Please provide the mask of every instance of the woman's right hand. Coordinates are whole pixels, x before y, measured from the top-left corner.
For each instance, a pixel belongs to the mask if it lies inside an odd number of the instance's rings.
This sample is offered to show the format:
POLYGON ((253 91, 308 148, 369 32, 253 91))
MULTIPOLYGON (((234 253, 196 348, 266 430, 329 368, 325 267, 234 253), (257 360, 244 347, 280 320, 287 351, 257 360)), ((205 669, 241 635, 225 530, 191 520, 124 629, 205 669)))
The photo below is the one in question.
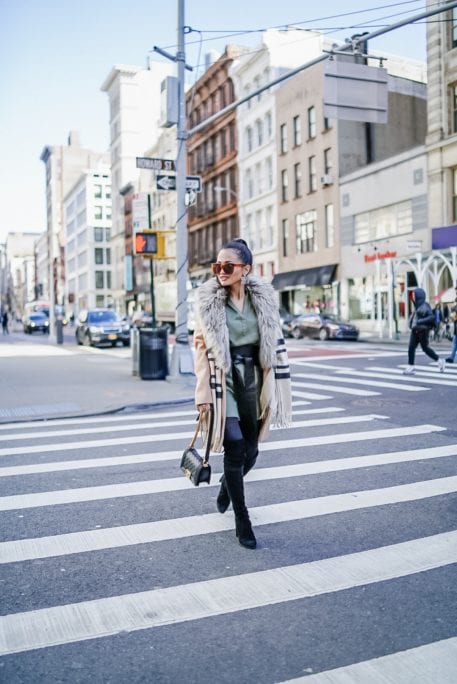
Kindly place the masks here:
POLYGON ((212 404, 208 403, 203 403, 205 404, 199 404, 198 403, 197 408, 200 413, 205 413, 209 411, 210 411, 212 404))

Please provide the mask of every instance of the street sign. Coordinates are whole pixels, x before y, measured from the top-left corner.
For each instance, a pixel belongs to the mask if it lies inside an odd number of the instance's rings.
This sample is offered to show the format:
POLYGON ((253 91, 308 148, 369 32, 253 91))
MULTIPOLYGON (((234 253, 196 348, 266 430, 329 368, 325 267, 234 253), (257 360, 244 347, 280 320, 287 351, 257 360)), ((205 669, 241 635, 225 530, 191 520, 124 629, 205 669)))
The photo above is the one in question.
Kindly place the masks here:
POLYGON ((201 176, 187 176, 186 179, 186 190, 192 190, 196 192, 201 192, 202 190, 201 176))
POLYGON ((176 171, 175 161, 171 160, 156 158, 140 157, 136 157, 136 168, 148 169, 158 171, 176 171))
MULTIPOLYGON (((157 175, 156 182, 157 180, 157 190, 176 190, 176 176, 167 175, 161 174, 163 175, 157 175)), ((202 192, 201 176, 187 176, 185 186, 186 191, 202 192)))
POLYGON ((176 176, 164 175, 157 175, 157 190, 176 190, 176 176))
POLYGON ((149 227, 149 197, 147 193, 135 193, 132 198, 132 228, 135 230, 149 227))

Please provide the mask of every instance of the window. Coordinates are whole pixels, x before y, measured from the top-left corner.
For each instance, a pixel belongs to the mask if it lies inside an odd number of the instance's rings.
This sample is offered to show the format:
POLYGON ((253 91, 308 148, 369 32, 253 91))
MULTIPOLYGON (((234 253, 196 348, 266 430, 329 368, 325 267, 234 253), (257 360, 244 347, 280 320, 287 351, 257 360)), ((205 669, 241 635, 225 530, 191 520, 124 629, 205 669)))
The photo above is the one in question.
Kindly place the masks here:
POLYGON ((112 249, 108 248, 106 250, 106 264, 111 264, 111 250, 112 249))
POLYGON ((105 228, 105 239, 108 243, 111 239, 111 229, 109 228, 105 228))
POLYGON ((254 191, 252 172, 249 168, 246 172, 246 194, 248 199, 250 199, 253 197, 254 191))
POLYGON ((256 194, 260 195, 263 191, 263 182, 261 171, 261 167, 260 163, 255 164, 255 168, 256 190, 256 194))
POLYGON ((288 199, 288 175, 287 170, 282 170, 281 173, 281 196, 282 202, 286 202, 288 199))
POLYGON ((301 139, 301 120, 299 115, 298 115, 293 118, 293 136, 294 146, 298 146, 301 145, 302 140, 301 139))
POLYGON ((94 197, 97 198, 101 198, 102 196, 102 185, 98 184, 94 185, 94 197))
POLYGON ((355 215, 354 242, 356 244, 373 241, 396 235, 406 234, 412 232, 412 205, 410 199, 408 201, 380 208, 367 212, 355 215))
POLYGON ((331 152, 331 148, 328 148, 324 150, 324 174, 331 174, 332 168, 331 152))
POLYGON ((297 254, 300 254, 317 251, 317 242, 315 233, 316 223, 316 210, 312 210, 296 215, 296 246, 297 254))
POLYGON ((326 247, 330 248, 334 246, 334 217, 333 204, 329 204, 325 206, 325 231, 326 247))
POLYGON ((102 206, 94 206, 94 218, 97 219, 102 219, 102 206))
POLYGON ((282 124, 280 127, 280 150, 281 154, 282 154, 286 153, 288 148, 287 145, 287 128, 286 124, 282 124))
POLYGON ((86 210, 84 209, 77 215, 76 222, 77 227, 79 227, 83 225, 86 221, 86 210))
POLYGON ((111 277, 111 271, 106 271, 106 287, 107 289, 111 289, 112 284, 111 277))
POLYGON ((451 129, 451 133, 457 133, 457 84, 452 85, 451 100, 452 114, 451 129))
POLYGON ((302 193, 302 181, 301 164, 297 162, 294 166, 294 197, 297 198, 301 197, 302 193))
POLYGON ((273 164, 272 159, 273 158, 269 157, 265 160, 265 167, 266 171, 265 172, 267 184, 267 189, 270 190, 273 188, 274 179, 273 178, 273 164))
POLYGON ((274 239, 273 216, 273 209, 270 205, 266 210, 266 228, 265 247, 273 247, 274 243, 274 239))
POLYGON ((94 241, 97 242, 102 242, 104 238, 103 233, 103 228, 97 227, 95 227, 94 230, 94 241))
POLYGON ((105 299, 104 295, 96 295, 96 307, 99 308, 103 308, 104 306, 105 299))
POLYGON ((316 160, 316 156, 311 156, 308 160, 309 184, 309 192, 315 192, 317 189, 317 181, 316 160))
POLYGON ((452 170, 453 177, 452 190, 452 220, 457 223, 457 167, 452 170))
POLYGON ((272 116, 271 112, 267 112, 265 116, 265 125, 266 137, 268 140, 271 139, 272 135, 272 116))
POLYGON ((331 121, 328 117, 324 117, 323 121, 324 123, 324 131, 328 131, 332 127, 331 125, 331 121))
POLYGON ((316 111, 314 106, 313 106, 309 108, 308 109, 308 138, 312 139, 316 137, 316 111))
POLYGON ((95 271, 95 285, 96 289, 103 289, 104 285, 104 272, 102 271, 95 271))
POLYGON ((283 219, 282 222, 282 248, 283 256, 286 257, 288 256, 288 250, 289 228, 289 223, 288 219, 283 219))
POLYGON ((95 264, 103 264, 103 249, 101 248, 95 248, 94 252, 94 256, 95 264))
POLYGON ((112 198, 111 197, 111 186, 109 185, 108 184, 105 188, 105 197, 108 199, 112 198))
POLYGON ((248 152, 251 152, 253 148, 253 136, 252 129, 253 128, 249 127, 246 130, 246 147, 248 152))
POLYGON ((261 146, 263 143, 263 126, 262 121, 258 120, 257 120, 255 124, 256 132, 256 142, 257 146, 261 146))

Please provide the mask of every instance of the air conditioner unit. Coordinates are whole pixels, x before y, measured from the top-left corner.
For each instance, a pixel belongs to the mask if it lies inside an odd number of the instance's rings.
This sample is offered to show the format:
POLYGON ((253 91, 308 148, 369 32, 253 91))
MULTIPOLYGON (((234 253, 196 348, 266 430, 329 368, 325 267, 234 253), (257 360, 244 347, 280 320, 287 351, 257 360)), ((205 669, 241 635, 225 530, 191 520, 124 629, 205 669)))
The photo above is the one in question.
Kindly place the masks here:
POLYGON ((332 175, 328 174, 326 174, 321 177, 321 181, 322 185, 327 186, 333 184, 333 180, 332 175))

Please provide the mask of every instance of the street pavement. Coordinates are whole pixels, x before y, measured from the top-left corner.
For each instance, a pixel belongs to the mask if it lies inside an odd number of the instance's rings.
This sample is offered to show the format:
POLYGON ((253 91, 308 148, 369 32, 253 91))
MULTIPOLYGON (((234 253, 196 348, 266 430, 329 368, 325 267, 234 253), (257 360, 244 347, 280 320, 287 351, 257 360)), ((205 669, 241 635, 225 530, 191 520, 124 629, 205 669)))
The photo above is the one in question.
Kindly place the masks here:
MULTIPOLYGON (((194 431, 196 413, 192 404, 155 406, 145 410, 42 421, 4 422, 0 427, 0 681, 15 683, 80 683, 228 684, 333 683, 454 684, 457 667, 457 432, 455 418, 457 367, 448 367, 443 375, 419 352, 416 377, 401 375, 406 362, 404 344, 290 342, 295 423, 288 430, 273 430, 246 482, 247 500, 258 542, 255 552, 242 548, 235 539, 233 513, 217 514, 215 506, 222 457, 213 453, 211 486, 192 487, 179 471, 179 457, 194 431)), ((90 351, 77 349, 69 353, 94 370, 130 365, 126 349, 90 351)), ((157 382, 131 378, 132 385, 155 387, 157 382)), ((24 355, 9 358, 12 367, 22 363, 24 355)), ((13 395, 10 406, 20 405, 13 395)))
MULTIPOLYGON (((66 333, 62 345, 52 344, 45 335, 32 336, 16 331, 8 335, 0 335, 0 423, 21 420, 51 419, 57 417, 91 415, 112 412, 142 410, 159 406, 188 403, 193 401, 195 381, 193 376, 185 374, 174 378, 169 376, 166 380, 143 380, 133 373, 132 352, 130 348, 118 347, 83 347, 75 344, 73 332, 70 328, 66 333)), ((387 346, 395 345, 406 354, 408 335, 403 333, 396 339, 380 338, 365 332, 358 343, 351 343, 342 349, 335 342, 319 343, 312 340, 287 342, 292 357, 299 356, 334 354, 336 349, 341 356, 355 348, 365 353, 367 345, 380 344, 387 346)), ((451 346, 448 340, 436 345, 439 354, 445 355, 451 346)), ((170 337, 170 359, 174 339, 170 337)))

